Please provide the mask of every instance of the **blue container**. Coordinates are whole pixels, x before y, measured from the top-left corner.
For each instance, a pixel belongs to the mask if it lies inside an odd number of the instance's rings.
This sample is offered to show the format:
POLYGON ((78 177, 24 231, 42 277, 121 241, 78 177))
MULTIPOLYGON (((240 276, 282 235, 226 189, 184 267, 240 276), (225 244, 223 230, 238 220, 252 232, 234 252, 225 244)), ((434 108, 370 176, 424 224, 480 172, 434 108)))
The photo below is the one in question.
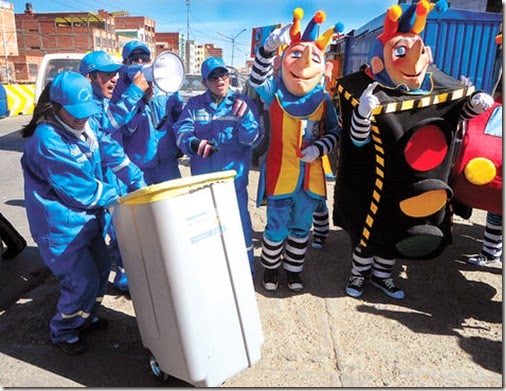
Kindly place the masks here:
POLYGON ((9 115, 7 97, 6 91, 3 85, 0 82, 0 119, 8 116, 9 115))
MULTIPOLYGON (((477 88, 491 93, 497 77, 497 71, 502 65, 502 56, 498 54, 499 49, 494 39, 499 33, 502 20, 502 14, 448 8, 447 12, 441 14, 434 11, 429 14, 425 28, 420 35, 427 46, 431 47, 435 66, 457 79, 462 75, 470 78, 477 88)), ((354 36, 345 37, 343 75, 358 71, 361 65, 369 62, 369 50, 374 39, 383 31, 385 13, 355 31, 354 36)), ((409 5, 401 5, 404 11, 409 5)))

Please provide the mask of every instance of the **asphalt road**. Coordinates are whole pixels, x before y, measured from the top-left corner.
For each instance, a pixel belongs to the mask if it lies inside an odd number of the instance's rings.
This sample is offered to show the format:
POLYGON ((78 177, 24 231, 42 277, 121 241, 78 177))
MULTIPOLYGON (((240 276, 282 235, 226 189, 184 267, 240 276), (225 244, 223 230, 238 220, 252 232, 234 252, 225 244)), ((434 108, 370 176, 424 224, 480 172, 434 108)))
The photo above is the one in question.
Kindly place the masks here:
MULTIPOLYGON (((224 387, 503 387, 502 326, 502 266, 476 268, 465 264, 463 256, 480 250, 485 216, 484 211, 475 211, 470 220, 455 219, 453 244, 435 261, 397 263, 398 282, 406 291, 406 299, 398 301, 386 297, 376 289, 368 286, 360 301, 346 296, 344 289, 350 268, 350 246, 346 233, 333 226, 326 248, 319 251, 309 249, 304 275, 306 286, 304 293, 295 294, 287 290, 284 279, 275 294, 265 292, 256 278, 255 289, 265 338, 262 348, 262 359, 252 367, 226 381, 224 387)), ((102 315, 112 321, 112 327, 90 339, 90 350, 81 356, 69 357, 50 345, 48 339, 48 321, 54 312, 59 290, 56 282, 44 266, 29 232, 24 206, 22 173, 19 162, 23 142, 17 131, 31 119, 25 116, 0 119, 0 163, 1 167, 0 210, 27 239, 29 246, 16 260, 0 262, 0 387, 13 387, 185 387, 189 384, 173 378, 166 383, 158 383, 151 374, 137 325, 131 300, 110 288, 104 302, 102 315)), ((251 172, 250 192, 252 217, 255 233, 255 254, 259 256, 261 231, 265 223, 264 209, 254 208, 253 198, 258 172, 251 172)), ((332 193, 332 182, 327 186, 332 193)))

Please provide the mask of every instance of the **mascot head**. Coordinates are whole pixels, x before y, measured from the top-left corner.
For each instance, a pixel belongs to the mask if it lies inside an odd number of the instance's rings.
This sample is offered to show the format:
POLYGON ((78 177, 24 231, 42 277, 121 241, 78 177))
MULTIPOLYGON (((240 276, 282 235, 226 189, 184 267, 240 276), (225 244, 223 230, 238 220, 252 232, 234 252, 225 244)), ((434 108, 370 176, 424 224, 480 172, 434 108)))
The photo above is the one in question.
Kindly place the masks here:
POLYGON ((430 80, 427 70, 432 61, 432 54, 430 48, 425 45, 419 34, 424 30, 428 13, 434 9, 444 13, 448 8, 446 0, 440 0, 435 5, 426 0, 422 0, 417 3, 411 4, 404 14, 400 5, 395 5, 388 9, 385 19, 383 33, 376 38, 372 46, 370 56, 370 62, 373 78, 384 87, 391 88, 399 88, 409 91, 415 91, 424 87, 430 80))
POLYGON ((317 26, 325 21, 326 15, 323 11, 318 11, 314 16, 307 26, 303 34, 300 33, 300 21, 303 16, 303 9, 297 8, 293 14, 293 24, 290 30, 290 37, 291 41, 282 54, 281 65, 281 77, 286 88, 290 93, 296 96, 304 96, 313 90, 321 81, 326 69, 325 64, 324 50, 332 39, 334 34, 342 32, 344 28, 343 24, 338 23, 326 31, 318 38, 317 35, 317 26))

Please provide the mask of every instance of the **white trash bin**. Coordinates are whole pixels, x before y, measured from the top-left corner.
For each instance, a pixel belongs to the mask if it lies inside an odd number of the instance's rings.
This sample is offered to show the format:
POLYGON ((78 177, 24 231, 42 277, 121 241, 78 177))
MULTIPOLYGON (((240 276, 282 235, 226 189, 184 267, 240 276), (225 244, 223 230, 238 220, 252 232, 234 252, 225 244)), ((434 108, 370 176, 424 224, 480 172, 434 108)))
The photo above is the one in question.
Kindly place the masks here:
POLYGON ((152 372, 159 376, 167 374, 197 386, 215 387, 220 385, 229 378, 250 367, 260 359, 263 335, 243 233, 233 179, 236 171, 225 171, 216 173, 182 178, 165 182, 138 190, 120 198, 120 204, 114 209, 113 218, 117 239, 127 273, 130 292, 143 344, 151 353, 152 372))

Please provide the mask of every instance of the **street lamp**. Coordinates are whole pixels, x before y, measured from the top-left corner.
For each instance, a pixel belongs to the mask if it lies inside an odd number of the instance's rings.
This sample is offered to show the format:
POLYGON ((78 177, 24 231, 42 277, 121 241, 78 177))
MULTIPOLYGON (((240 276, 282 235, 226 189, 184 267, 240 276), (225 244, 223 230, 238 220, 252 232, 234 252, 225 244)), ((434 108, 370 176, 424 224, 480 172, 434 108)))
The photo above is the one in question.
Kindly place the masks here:
POLYGON ((242 30, 234 36, 232 37, 227 36, 219 32, 217 32, 217 33, 230 40, 231 40, 232 45, 232 49, 231 64, 233 67, 234 63, 234 57, 235 41, 238 36, 245 31, 246 31, 246 28, 245 28, 242 30))

